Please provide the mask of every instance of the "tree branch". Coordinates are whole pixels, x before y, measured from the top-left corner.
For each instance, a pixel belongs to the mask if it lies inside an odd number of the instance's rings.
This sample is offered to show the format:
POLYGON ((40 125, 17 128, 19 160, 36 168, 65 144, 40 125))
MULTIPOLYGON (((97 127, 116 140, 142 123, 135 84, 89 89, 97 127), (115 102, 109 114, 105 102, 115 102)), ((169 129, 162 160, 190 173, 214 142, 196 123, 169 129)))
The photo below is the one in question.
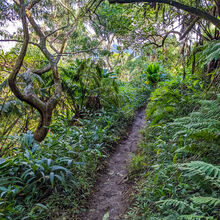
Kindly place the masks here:
POLYGON ((51 65, 49 64, 47 65, 41 69, 36 70, 32 69, 34 70, 31 69, 31 72, 37 74, 37 75, 41 75, 51 70, 51 65))
POLYGON ((35 108, 41 113, 43 108, 45 108, 45 104, 37 97, 31 93, 27 94, 23 94, 18 87, 16 82, 16 78, 23 64, 24 57, 25 57, 29 41, 29 34, 28 27, 26 19, 25 9, 25 5, 24 0, 20 0, 20 14, 22 22, 23 29, 24 35, 24 39, 22 47, 20 53, 17 58, 15 65, 10 75, 8 80, 11 91, 13 92, 15 96, 21 100, 26 102, 35 108))
MULTIPOLYGON (((11 39, 0 39, 0 42, 15 42, 24 43, 24 41, 23 40, 11 39)), ((31 42, 29 40, 28 44, 31 44, 36 46, 39 47, 39 45, 37 43, 31 42)))
POLYGON ((180 38, 180 40, 184 39, 187 34, 192 30, 196 22, 199 21, 199 17, 198 17, 194 18, 194 19, 191 23, 187 28, 185 32, 184 32, 180 38))
POLYGON ((110 4, 117 3, 123 4, 128 3, 141 3, 145 2, 152 3, 158 3, 167 4, 190 13, 212 23, 213 24, 218 28, 220 29, 220 20, 206 12, 200 9, 190 6, 186 5, 176 1, 170 0, 109 0, 109 2, 110 4))
POLYGON ((28 5, 27 8, 29 10, 35 6, 35 5, 41 1, 42 0, 35 0, 31 1, 28 5))
POLYGON ((58 55, 61 56, 74 55, 76 54, 89 52, 100 48, 95 47, 97 48, 93 48, 85 50, 78 51, 72 52, 66 52, 58 55))
POLYGON ((44 39, 45 38, 45 34, 43 33, 38 25, 34 19, 32 15, 28 9, 24 10, 26 11, 26 15, 27 15, 29 21, 37 34, 41 39, 44 39))
POLYGON ((61 5, 68 11, 70 12, 70 13, 74 18, 76 21, 76 18, 73 12, 60 0, 58 0, 61 5))
MULTIPOLYGON (((24 100, 24 95, 22 94, 17 86, 16 81, 17 74, 18 74, 20 70, 23 63, 24 58, 27 50, 29 39, 28 25, 27 24, 25 12, 25 7, 24 0, 20 0, 20 11, 24 35, 24 39, 20 54, 19 55, 17 59, 14 67, 9 77, 9 85, 12 91, 15 95, 17 97, 21 100, 24 100)), ((14 0, 17 5, 19 3, 15 0, 14 0)))
POLYGON ((57 29, 53 31, 46 35, 46 38, 54 34, 59 31, 64 29, 68 27, 67 26, 63 26, 63 27, 57 29))
MULTIPOLYGON (((34 134, 34 139, 38 141, 42 141, 46 136, 49 128, 48 127, 50 124, 53 111, 60 99, 62 90, 61 82, 58 71, 57 63, 52 54, 47 50, 46 45, 46 38, 30 12, 25 6, 24 0, 19 0, 21 1, 13 0, 18 6, 20 10, 20 15, 22 23, 23 28, 24 38, 21 50, 17 58, 16 62, 8 80, 10 88, 16 97, 32 106, 39 111, 40 115, 40 119, 38 127, 34 134), (26 54, 29 41, 29 35, 28 24, 26 19, 26 15, 27 16, 32 26, 36 32, 40 39, 39 47, 50 63, 51 64, 40 70, 32 71, 39 74, 51 69, 52 71, 54 83, 55 91, 52 97, 47 102, 43 102, 34 92, 33 85, 26 80, 27 84, 26 89, 25 87, 23 94, 20 90, 17 85, 16 79, 19 72, 23 64, 24 58, 26 54)), ((27 77, 29 77, 28 74, 32 74, 30 68, 27 72, 27 77)), ((37 0, 33 2, 37 2, 37 0)))

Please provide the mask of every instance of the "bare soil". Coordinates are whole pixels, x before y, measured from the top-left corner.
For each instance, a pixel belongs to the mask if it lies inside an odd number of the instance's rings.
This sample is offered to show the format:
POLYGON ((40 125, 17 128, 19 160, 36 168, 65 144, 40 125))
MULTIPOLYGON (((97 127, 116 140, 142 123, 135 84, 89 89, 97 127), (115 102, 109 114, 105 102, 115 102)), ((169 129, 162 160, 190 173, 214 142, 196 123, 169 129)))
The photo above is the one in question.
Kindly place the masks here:
POLYGON ((127 139, 123 140, 116 148, 115 152, 110 157, 106 168, 106 172, 99 177, 98 181, 93 193, 88 201, 87 206, 86 204, 87 209, 86 213, 81 217, 81 220, 122 220, 124 214, 129 206, 129 195, 131 191, 131 186, 125 182, 128 176, 128 167, 131 155, 136 153, 137 149, 137 144, 141 138, 140 129, 144 128, 145 120, 144 109, 138 111, 136 115, 131 129, 127 139))

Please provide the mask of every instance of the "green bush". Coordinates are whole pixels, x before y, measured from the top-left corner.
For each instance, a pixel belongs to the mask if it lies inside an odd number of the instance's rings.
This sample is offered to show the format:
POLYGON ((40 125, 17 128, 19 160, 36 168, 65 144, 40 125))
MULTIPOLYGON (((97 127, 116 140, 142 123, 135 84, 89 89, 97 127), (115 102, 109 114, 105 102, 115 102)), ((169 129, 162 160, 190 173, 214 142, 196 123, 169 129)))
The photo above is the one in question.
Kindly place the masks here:
POLYGON ((165 81, 168 79, 169 79, 169 75, 163 70, 162 65, 161 67, 159 63, 152 63, 148 64, 145 70, 142 74, 146 75, 147 82, 146 80, 145 83, 145 84, 149 84, 154 87, 156 86, 158 82, 165 81))
MULTIPOLYGON (((10 144, 11 148, 7 150, 8 142, 6 138, 6 145, 3 149, 5 150, 3 156, 0 161, 0 219, 44 219, 49 217, 54 219, 61 215, 68 216, 77 213, 81 206, 88 196, 97 178, 97 173, 102 167, 102 162, 114 148, 121 136, 126 134, 126 128, 132 121, 136 109, 143 105, 147 100, 149 91, 142 80, 135 85, 122 82, 118 83, 118 90, 117 94, 121 101, 120 105, 112 105, 109 97, 113 94, 108 90, 109 95, 102 94, 99 99, 107 101, 100 109, 89 111, 84 110, 82 117, 72 119, 74 115, 69 108, 70 102, 64 103, 66 108, 59 108, 56 113, 47 138, 40 144, 34 141, 32 133, 28 132, 21 135, 14 135, 7 138, 12 141, 10 144)), ((66 91, 73 91, 75 99, 77 97, 78 91, 71 82, 70 78, 75 76, 69 73, 68 77, 64 78, 65 83, 69 83, 66 91)), ((111 77, 109 73, 104 72, 105 76, 101 83, 104 85, 105 77, 111 77)), ((89 92, 95 92, 91 86, 89 92)), ((116 79, 112 79, 107 82, 111 83, 116 79)), ((75 103, 81 103, 78 98, 75 103)), ((112 84, 107 86, 112 88, 112 84)))
POLYGON ((200 100, 202 94, 199 90, 195 91, 196 83, 187 82, 183 84, 172 81, 161 84, 151 95, 150 100, 146 110, 149 124, 143 132, 144 136, 143 140, 140 144, 141 154, 133 158, 131 174, 136 171, 135 176, 142 175, 142 180, 138 187, 139 193, 133 206, 130 210, 127 216, 128 219, 219 219, 220 202, 219 183, 219 170, 220 122, 220 94, 216 99, 200 100))

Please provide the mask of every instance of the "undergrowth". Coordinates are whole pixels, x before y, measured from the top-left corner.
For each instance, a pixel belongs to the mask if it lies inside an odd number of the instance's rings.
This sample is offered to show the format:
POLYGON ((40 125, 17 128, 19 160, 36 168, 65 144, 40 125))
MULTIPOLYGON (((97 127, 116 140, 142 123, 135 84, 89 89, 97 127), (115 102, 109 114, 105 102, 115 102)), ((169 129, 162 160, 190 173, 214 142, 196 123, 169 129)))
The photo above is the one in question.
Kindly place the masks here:
POLYGON ((6 136, 9 140, 13 140, 13 144, 9 149, 7 146, 8 141, 1 147, 0 172, 0 219, 11 219, 15 220, 28 219, 55 219, 61 217, 73 218, 78 213, 89 194, 96 180, 98 171, 103 168, 103 161, 110 153, 123 135, 126 135, 126 129, 132 122, 136 110, 146 102, 149 91, 143 80, 135 87, 131 84, 120 82, 119 90, 120 105, 116 106, 110 105, 94 111, 83 111, 83 117, 72 120, 72 116, 67 108, 57 112, 52 124, 48 135, 44 142, 40 144, 34 141, 33 134, 29 131, 21 135, 6 136))
POLYGON ((150 101, 146 109, 148 124, 143 132, 143 140, 140 144, 140 153, 133 158, 130 169, 131 171, 130 176, 137 179, 139 183, 137 187, 138 194, 135 198, 135 202, 126 216, 126 219, 191 219, 220 219, 220 168, 219 163, 220 153, 220 93, 216 96, 205 96, 198 81, 192 85, 190 80, 184 83, 177 80, 163 83, 151 94, 150 101), (202 96, 204 100, 200 100, 202 96))

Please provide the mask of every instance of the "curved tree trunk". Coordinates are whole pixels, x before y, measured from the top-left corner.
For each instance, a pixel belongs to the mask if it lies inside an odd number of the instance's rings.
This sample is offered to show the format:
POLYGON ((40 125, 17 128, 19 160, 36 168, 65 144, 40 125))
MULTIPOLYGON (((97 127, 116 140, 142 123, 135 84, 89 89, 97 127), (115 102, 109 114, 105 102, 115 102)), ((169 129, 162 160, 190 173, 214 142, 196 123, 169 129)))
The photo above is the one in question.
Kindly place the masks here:
MULTIPOLYGON (((17 59, 14 67, 10 75, 8 80, 10 89, 18 99, 25 102, 30 105, 40 113, 40 119, 39 124, 34 134, 34 140, 41 142, 45 138, 49 130, 48 126, 50 125, 53 111, 58 103, 60 99, 62 91, 61 81, 59 75, 57 65, 59 59, 55 60, 53 56, 49 52, 46 47, 46 38, 45 36, 33 18, 29 10, 31 7, 30 5, 25 8, 24 0, 19 0, 21 1, 14 0, 20 10, 20 15, 22 23, 24 35, 24 39, 22 47, 17 59), (43 102, 34 92, 34 90, 30 83, 25 89, 22 93, 17 84, 16 79, 19 72, 23 64, 24 57, 25 57, 29 41, 29 34, 27 21, 26 16, 27 16, 32 26, 40 38, 39 48, 50 62, 50 66, 46 68, 42 73, 49 68, 52 70, 54 83, 55 91, 52 97, 47 102, 43 102)), ((33 71, 28 70, 27 75, 33 71)), ((34 2, 38 2, 41 0, 37 0, 34 2)))
POLYGON ((45 111, 41 112, 41 116, 40 119, 39 124, 35 132, 34 133, 34 139, 39 142, 43 141, 45 138, 49 130, 48 126, 50 125, 52 117, 52 110, 48 111, 45 111))

